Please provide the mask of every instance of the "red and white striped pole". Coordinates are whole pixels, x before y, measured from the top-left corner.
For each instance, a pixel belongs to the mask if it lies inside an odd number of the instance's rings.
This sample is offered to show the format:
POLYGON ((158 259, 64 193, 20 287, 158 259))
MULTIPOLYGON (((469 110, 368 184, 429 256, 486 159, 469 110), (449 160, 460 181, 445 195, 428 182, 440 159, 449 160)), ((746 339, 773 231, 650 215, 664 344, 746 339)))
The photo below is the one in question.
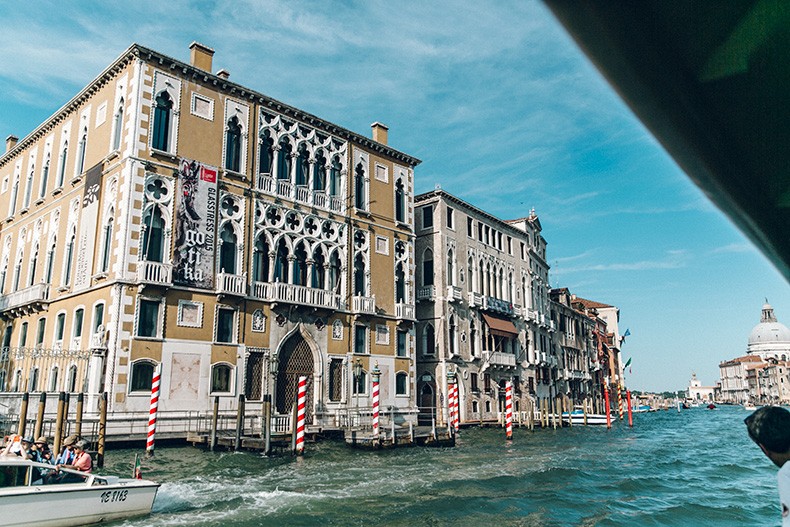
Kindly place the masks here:
POLYGON ((452 370, 447 372, 448 418, 447 424, 448 428, 448 433, 453 433, 455 429, 455 406, 454 399, 456 394, 455 389, 456 374, 452 370))
POLYGON ((300 376, 298 380, 297 418, 297 428, 295 448, 295 454, 303 454, 304 450, 305 420, 306 390, 307 376, 300 376))
POLYGON ((506 411, 505 421, 506 425, 506 439, 512 440, 513 432, 513 428, 512 424, 513 418, 512 407, 513 409, 513 403, 512 399, 513 395, 513 385, 511 381, 506 381, 506 403, 505 407, 506 411))
POLYGON ((379 395, 380 371, 377 364, 375 364, 371 372, 372 378, 372 400, 373 412, 372 419, 373 437, 374 441, 378 441, 380 437, 379 417, 380 413, 379 406, 379 395))
POLYGON ((611 428, 610 402, 609 392, 608 385, 608 381, 606 378, 604 382, 605 408, 607 428, 611 428))
POLYGON ((454 419, 453 424, 454 424, 454 428, 456 432, 459 430, 460 419, 459 404, 459 393, 458 384, 457 381, 454 385, 454 395, 453 399, 454 407, 453 415, 454 419))
POLYGON ((155 435, 157 420, 158 404, 160 392, 161 370, 161 362, 155 368, 153 373, 149 414, 146 453, 149 457, 154 455, 155 441, 155 435))

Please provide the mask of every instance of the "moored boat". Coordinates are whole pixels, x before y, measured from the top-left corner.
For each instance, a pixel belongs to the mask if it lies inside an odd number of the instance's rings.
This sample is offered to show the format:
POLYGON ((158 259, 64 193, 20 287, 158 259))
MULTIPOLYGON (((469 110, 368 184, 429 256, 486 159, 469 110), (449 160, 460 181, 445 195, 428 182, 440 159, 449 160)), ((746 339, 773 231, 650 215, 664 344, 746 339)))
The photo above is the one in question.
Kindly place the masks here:
MULTIPOLYGON (((584 411, 578 407, 571 412, 563 412, 561 415, 564 423, 568 423, 569 419, 572 425, 585 425, 585 418, 584 411)), ((602 414, 586 413, 586 425, 607 425, 606 415, 602 414)))
POLYGON ((159 484, 151 481, 89 474, 62 468, 58 474, 53 466, 13 457, 0 457, 0 516, 2 525, 9 527, 71 527, 150 514, 159 484), (62 474, 64 478, 55 477, 62 474))

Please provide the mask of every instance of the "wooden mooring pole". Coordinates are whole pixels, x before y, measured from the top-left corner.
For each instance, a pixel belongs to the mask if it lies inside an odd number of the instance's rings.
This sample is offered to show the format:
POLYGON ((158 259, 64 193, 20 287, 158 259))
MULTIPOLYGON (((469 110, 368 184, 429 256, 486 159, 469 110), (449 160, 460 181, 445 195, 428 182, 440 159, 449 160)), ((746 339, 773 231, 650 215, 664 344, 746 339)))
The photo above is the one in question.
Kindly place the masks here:
POLYGON ((53 452, 60 452, 61 446, 63 423, 64 417, 63 413, 65 400, 65 392, 59 392, 56 420, 53 442, 54 447, 53 452))
POLYGON ((29 397, 29 392, 23 392, 20 410, 18 429, 18 435, 22 436, 24 437, 26 429, 27 413, 28 409, 29 397))
POLYGON ((34 433, 33 436, 35 440, 42 435, 42 430, 45 410, 46 402, 46 392, 42 391, 40 397, 38 411, 34 429, 34 433))
POLYGON ((263 425, 264 447, 264 455, 271 455, 271 394, 263 394, 263 425))
POLYGON ((100 412, 99 421, 98 439, 97 444, 97 466, 101 469, 104 465, 104 459, 106 436, 107 410, 108 410, 108 396, 107 392, 103 392, 99 400, 99 408, 100 412))
POLYGON ((64 392, 64 405, 63 416, 62 427, 59 432, 61 437, 66 437, 69 425, 68 417, 70 404, 70 396, 69 392, 64 392))
POLYGON ((244 394, 240 394, 238 399, 237 418, 236 424, 235 447, 236 452, 241 450, 241 439, 243 432, 244 427, 245 411, 245 398, 244 394))
POLYGON ((79 437, 81 437, 82 433, 83 409, 84 401, 84 395, 81 391, 77 396, 75 421, 75 427, 74 434, 79 437))
POLYGON ((291 451, 294 455, 296 452, 297 428, 298 412, 298 404, 294 403, 292 412, 291 427, 291 432, 292 436, 291 441, 291 451))
POLYGON ((218 413, 219 411, 219 397, 215 395, 214 401, 212 419, 211 433, 210 442, 210 450, 214 452, 217 442, 218 413))

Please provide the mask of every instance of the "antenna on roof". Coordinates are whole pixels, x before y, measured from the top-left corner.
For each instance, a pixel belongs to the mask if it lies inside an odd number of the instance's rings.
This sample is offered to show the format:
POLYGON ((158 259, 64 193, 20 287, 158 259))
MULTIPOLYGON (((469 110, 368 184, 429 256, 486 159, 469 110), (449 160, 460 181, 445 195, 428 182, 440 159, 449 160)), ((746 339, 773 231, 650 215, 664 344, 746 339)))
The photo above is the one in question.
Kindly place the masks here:
POLYGON ((436 183, 435 186, 435 190, 441 190, 441 185, 440 183, 436 183))

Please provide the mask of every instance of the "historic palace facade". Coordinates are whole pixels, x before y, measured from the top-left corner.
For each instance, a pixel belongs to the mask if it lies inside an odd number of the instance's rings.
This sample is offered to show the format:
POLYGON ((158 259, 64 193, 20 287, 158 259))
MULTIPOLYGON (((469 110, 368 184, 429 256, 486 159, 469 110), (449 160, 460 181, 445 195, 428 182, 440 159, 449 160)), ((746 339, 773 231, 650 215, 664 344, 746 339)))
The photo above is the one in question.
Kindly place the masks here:
POLYGON ((387 146, 387 127, 374 122, 371 140, 230 81, 226 71, 212 72, 213 50, 193 42, 189 64, 134 44, 82 91, 20 142, 11 136, 0 162, 0 260, 0 315, 5 326, 0 364, 0 391, 82 391, 89 394, 88 410, 96 410, 97 393, 108 392, 111 412, 147 412, 153 371, 162 367, 160 411, 207 410, 215 396, 221 396, 223 409, 231 409, 240 394, 255 402, 270 394, 276 413, 289 414, 294 404, 297 377, 309 377, 309 423, 338 427, 350 407, 368 407, 372 369, 381 371, 381 404, 414 416, 415 364, 413 358, 415 316, 413 198, 415 158, 387 146))

